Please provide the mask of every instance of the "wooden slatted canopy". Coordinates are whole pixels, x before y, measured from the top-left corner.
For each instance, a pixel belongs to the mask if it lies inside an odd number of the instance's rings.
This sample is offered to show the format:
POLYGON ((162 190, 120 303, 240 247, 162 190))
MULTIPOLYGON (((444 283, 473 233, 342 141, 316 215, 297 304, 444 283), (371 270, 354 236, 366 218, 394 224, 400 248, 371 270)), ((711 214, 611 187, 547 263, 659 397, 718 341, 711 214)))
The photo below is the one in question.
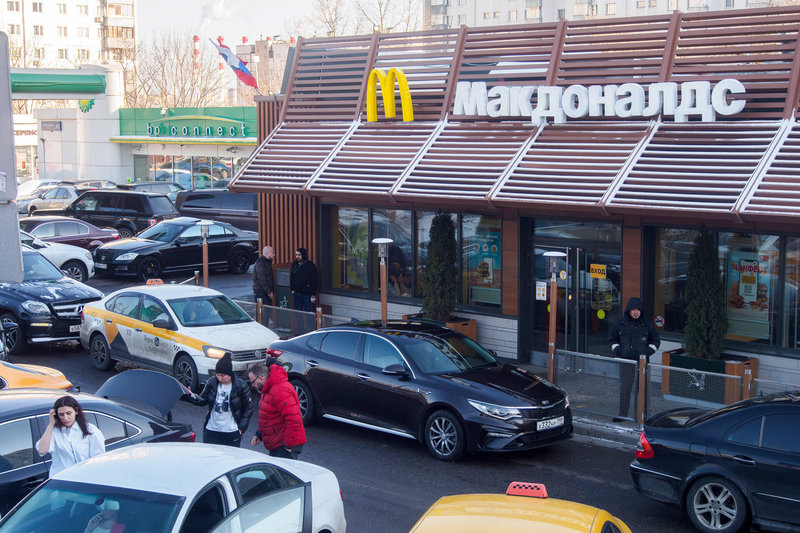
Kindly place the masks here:
MULTIPOLYGON (((800 128, 794 120, 800 101, 800 6, 599 20, 567 21, 545 24, 300 40, 279 125, 263 142, 233 180, 232 190, 293 193, 319 198, 367 198, 378 203, 428 198, 456 206, 464 203, 532 209, 566 205, 576 213, 651 214, 682 217, 689 211, 738 221, 768 217, 800 222, 800 128), (740 113, 710 122, 675 122, 671 115, 631 118, 604 117, 538 125, 512 117, 489 118, 454 114, 455 88, 459 81, 484 81, 487 85, 532 86, 609 85, 704 81, 714 84, 730 77, 745 85, 745 107, 740 113), (402 122, 399 101, 395 118, 386 118, 380 88, 375 95, 366 94, 370 70, 394 68, 405 71, 413 104, 414 122, 402 122), (376 98, 379 120, 367 123, 366 101, 376 98)), ((539 105, 534 91, 530 105, 539 105)))

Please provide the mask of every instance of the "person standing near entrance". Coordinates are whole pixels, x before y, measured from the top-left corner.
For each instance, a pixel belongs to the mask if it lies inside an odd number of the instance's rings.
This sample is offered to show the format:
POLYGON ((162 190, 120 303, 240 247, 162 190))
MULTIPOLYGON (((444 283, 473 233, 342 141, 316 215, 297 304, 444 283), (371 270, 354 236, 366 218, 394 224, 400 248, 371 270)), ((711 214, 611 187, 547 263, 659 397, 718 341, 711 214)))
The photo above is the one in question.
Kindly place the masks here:
MULTIPOLYGON (((622 317, 609 334, 609 342, 611 350, 616 357, 635 361, 639 360, 640 355, 652 355, 660 345, 660 338, 653 322, 645 318, 640 298, 635 297, 629 299, 622 317)), ((620 373, 619 417, 628 417, 631 393, 635 374, 635 365, 620 364, 620 373)))
POLYGON ((253 292, 256 303, 260 297, 263 304, 271 306, 274 305, 274 275, 272 265, 274 258, 274 249, 270 246, 265 246, 262 251, 262 255, 256 260, 253 270, 253 292))
MULTIPOLYGON (((317 269, 313 262, 308 259, 308 253, 306 249, 301 247, 295 251, 295 258, 291 265, 290 276, 290 288, 292 295, 294 309, 307 312, 314 312, 316 302, 317 284, 317 269)), ((312 330, 313 318, 309 315, 303 315, 304 330, 302 333, 312 330)))

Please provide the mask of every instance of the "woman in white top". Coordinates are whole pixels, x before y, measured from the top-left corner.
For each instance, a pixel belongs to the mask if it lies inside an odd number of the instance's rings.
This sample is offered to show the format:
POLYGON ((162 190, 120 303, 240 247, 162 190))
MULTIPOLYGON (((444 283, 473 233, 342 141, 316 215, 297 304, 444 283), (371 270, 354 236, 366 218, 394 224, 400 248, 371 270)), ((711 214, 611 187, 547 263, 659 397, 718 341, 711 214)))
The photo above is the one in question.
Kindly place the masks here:
POLYGON ((48 453, 52 453, 52 463, 50 469, 51 476, 72 465, 76 464, 105 451, 104 436, 96 426, 87 422, 80 404, 72 396, 64 396, 57 399, 53 408, 49 412, 49 423, 42 437, 36 444, 39 454, 43 456, 48 453))

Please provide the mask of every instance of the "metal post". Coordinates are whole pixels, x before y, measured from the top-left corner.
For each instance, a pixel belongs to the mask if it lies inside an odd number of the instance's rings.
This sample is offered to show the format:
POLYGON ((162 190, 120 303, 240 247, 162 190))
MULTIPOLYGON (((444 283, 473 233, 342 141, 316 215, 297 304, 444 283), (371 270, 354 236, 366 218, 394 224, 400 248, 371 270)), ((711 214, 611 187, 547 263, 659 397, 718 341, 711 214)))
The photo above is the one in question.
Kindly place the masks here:
POLYGON ((322 322, 322 307, 317 307, 316 310, 316 328, 319 329, 323 327, 322 322))
POLYGON ((636 408, 637 418, 638 424, 643 424, 644 420, 646 403, 647 383, 647 378, 646 374, 648 363, 648 357, 642 353, 639 357, 638 380, 638 390, 636 408))
POLYGON ((195 285, 199 285, 199 271, 194 271, 194 273, 195 285))
POLYGON ((263 324, 262 315, 262 308, 263 304, 261 298, 257 298, 256 305, 255 316, 256 314, 256 320, 259 324, 263 324))
POLYGON ((388 303, 388 289, 387 291, 388 280, 386 260, 383 256, 380 259, 380 279, 381 287, 380 285, 381 299, 381 313, 382 325, 386 327, 388 311, 387 313, 388 303))
POLYGON ((754 393, 752 369, 746 368, 744 372, 744 376, 742 382, 742 399, 749 399, 754 397, 754 393))
POLYGON ((206 237, 203 237, 202 244, 202 250, 203 272, 203 284, 206 289, 209 285, 208 278, 209 273, 208 270, 208 246, 206 237))
POLYGON ((554 355, 555 351, 556 329, 557 297, 557 286, 555 260, 553 262, 550 286, 550 292, 548 342, 548 378, 550 382, 554 382, 555 374, 555 366, 554 355))

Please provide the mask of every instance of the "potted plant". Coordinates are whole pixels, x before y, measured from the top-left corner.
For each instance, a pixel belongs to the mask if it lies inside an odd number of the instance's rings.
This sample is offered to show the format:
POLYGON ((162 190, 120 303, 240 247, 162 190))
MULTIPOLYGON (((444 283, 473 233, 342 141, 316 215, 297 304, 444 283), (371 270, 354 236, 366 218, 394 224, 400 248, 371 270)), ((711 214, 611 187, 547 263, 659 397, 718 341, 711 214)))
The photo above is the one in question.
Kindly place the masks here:
POLYGON ((477 327, 475 319, 461 319, 453 315, 457 303, 458 285, 458 272, 457 268, 458 250, 455 234, 455 226, 451 213, 439 210, 431 221, 427 258, 420 277, 420 285, 423 296, 421 314, 424 319, 443 323, 447 327, 458 330, 475 340, 477 332, 477 327))
MULTIPOLYGON (((726 289, 721 275, 718 249, 712 232, 703 227, 697 237, 689 259, 686 292, 686 324, 684 329, 685 339, 683 348, 663 353, 662 359, 663 365, 711 372, 743 376, 746 368, 753 369, 757 368, 757 361, 746 357, 723 354, 723 345, 728 325, 726 303, 726 289)), ((721 387, 707 387, 701 374, 693 376, 684 372, 673 376, 670 384, 668 372, 661 388, 670 393, 718 403, 728 403, 738 400, 739 394, 733 385, 739 383, 732 380, 725 380, 724 393, 721 387)))

